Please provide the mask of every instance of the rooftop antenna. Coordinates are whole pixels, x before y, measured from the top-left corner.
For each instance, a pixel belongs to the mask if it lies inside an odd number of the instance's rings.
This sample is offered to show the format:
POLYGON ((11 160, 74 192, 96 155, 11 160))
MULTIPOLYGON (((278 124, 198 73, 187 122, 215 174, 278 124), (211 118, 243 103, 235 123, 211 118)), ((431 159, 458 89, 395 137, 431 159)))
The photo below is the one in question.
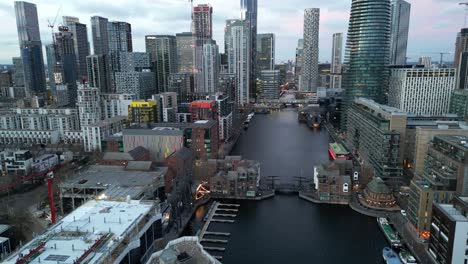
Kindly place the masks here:
POLYGON ((459 5, 464 5, 465 7, 464 23, 464 27, 466 27, 467 23, 468 7, 468 2, 460 2, 459 5))

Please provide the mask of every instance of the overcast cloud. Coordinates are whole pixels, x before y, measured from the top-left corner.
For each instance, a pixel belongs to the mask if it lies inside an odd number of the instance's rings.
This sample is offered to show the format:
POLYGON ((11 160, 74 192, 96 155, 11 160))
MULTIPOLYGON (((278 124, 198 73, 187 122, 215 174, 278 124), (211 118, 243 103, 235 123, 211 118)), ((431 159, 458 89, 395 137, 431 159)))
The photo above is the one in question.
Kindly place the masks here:
MULTIPOLYGON (((173 34, 190 30, 190 1, 184 0, 30 0, 37 4, 42 42, 46 44, 51 42, 51 32, 47 25, 47 20, 53 20, 59 8, 61 7, 57 24, 61 23, 61 17, 65 15, 78 17, 82 23, 86 23, 90 34, 90 17, 94 15, 106 16, 110 20, 125 21, 132 24, 134 51, 144 51, 144 36, 150 34, 173 34)), ((320 62, 329 61, 331 56, 331 40, 333 32, 347 32, 351 0, 259 0, 258 33, 276 33, 276 44, 277 62, 294 59, 297 40, 302 37, 303 29, 303 12, 304 8, 317 7, 321 9, 320 30, 320 62)), ((429 52, 453 52, 456 34, 464 24, 464 8, 458 5, 458 0, 408 0, 412 5, 409 37, 408 56, 411 60, 415 60, 419 57, 431 55, 438 60, 438 55, 426 53, 429 52)), ((11 63, 11 57, 19 55, 19 51, 14 10, 14 1, 6 0, 0 0, 0 23, 2 27, 0 34, 0 63, 11 63)), ((224 27, 225 19, 240 18, 239 0, 213 0, 199 1, 195 0, 193 4, 210 3, 213 7, 214 37, 223 51, 224 27)), ((451 56, 445 60, 453 60, 451 56)))

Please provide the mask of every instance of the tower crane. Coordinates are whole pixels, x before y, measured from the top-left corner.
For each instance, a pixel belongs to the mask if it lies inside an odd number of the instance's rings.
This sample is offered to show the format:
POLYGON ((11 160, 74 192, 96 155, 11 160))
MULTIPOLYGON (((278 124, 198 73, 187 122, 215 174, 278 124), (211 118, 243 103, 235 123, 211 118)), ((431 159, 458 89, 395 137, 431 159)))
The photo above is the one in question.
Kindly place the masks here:
POLYGON ((428 54, 439 54, 440 56, 440 60, 439 65, 442 65, 443 61, 444 54, 445 55, 449 55, 453 53, 449 52, 423 52, 421 53, 428 54))
POLYGON ((52 38, 54 44, 55 44, 54 31, 55 24, 57 20, 59 14, 62 8, 62 6, 60 6, 53 21, 51 22, 48 18, 47 23, 48 21, 48 26, 51 30, 52 38))

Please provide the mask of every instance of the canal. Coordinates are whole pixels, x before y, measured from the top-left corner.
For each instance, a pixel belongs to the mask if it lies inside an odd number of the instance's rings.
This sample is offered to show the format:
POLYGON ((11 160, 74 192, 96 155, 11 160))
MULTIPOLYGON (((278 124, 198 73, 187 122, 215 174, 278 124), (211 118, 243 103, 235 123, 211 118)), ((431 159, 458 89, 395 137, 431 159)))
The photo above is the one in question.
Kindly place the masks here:
MULTIPOLYGON (((382 249, 387 243, 377 224, 376 219, 358 214, 346 206, 314 204, 299 198, 295 195, 277 195, 273 198, 258 202, 250 201, 234 201, 241 205, 234 224, 214 223, 210 225, 209 231, 227 232, 231 233, 224 253, 213 254, 223 256, 222 263, 227 264, 242 263, 246 264, 253 263, 367 263, 371 264, 382 263, 382 249)), ((328 134, 324 129, 312 130, 297 121, 297 111, 290 108, 268 115, 255 115, 248 130, 241 136, 232 153, 234 155, 241 155, 245 158, 261 161, 261 176, 279 176, 280 183, 295 183, 297 175, 312 178, 313 166, 328 161, 327 149, 329 140, 328 134)), ((195 233, 201 224, 206 208, 202 207, 198 209, 191 223, 191 232, 195 233)))

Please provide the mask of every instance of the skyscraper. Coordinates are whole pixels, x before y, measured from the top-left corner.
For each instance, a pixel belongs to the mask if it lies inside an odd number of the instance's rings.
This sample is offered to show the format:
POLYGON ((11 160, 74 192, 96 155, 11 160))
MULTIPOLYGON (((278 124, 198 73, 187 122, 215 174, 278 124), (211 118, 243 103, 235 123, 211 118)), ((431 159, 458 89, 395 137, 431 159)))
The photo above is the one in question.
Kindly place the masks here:
POLYGON ((460 32, 457 35, 456 45, 455 58, 455 62, 454 66, 458 68, 458 76, 456 85, 458 89, 468 89, 468 28, 462 28, 460 32))
POLYGON ((392 0, 391 5, 391 51, 390 64, 395 65, 406 65, 406 55, 408 38, 411 4, 403 0, 392 0))
POLYGON ((131 24, 126 22, 116 21, 112 21, 108 23, 108 39, 109 51, 112 52, 122 51, 127 52, 132 52, 133 50, 131 24))
POLYGON ((19 87, 23 87, 24 85, 24 75, 23 62, 21 58, 19 57, 13 57, 12 60, 14 70, 13 75, 13 80, 14 86, 19 87))
POLYGON ((266 33, 264 34, 258 34, 257 37, 256 53, 257 57, 256 65, 257 75, 260 77, 261 74, 257 74, 264 70, 273 70, 275 63, 275 35, 272 33, 266 33))
POLYGON ((75 53, 76 57, 76 61, 78 72, 78 80, 87 79, 87 75, 86 56, 90 55, 90 49, 89 44, 86 24, 79 23, 79 18, 67 16, 63 16, 63 24, 69 28, 69 30, 73 35, 75 53))
POLYGON ((217 92, 218 88, 218 78, 220 63, 219 48, 215 41, 209 41, 203 45, 203 79, 204 83, 203 87, 203 91, 200 91, 200 87, 197 87, 198 91, 195 91, 209 94, 217 92))
MULTIPOLYGON (((389 63, 390 47, 390 32, 391 22, 390 15, 391 11, 390 4, 390 0, 353 0, 352 2, 349 26, 347 38, 347 44, 346 57, 347 67, 343 77, 343 87, 345 90, 345 114, 355 97, 363 97, 371 99, 381 103, 385 103, 388 91, 388 71, 386 67, 389 63)), ((343 128, 345 127, 345 118, 341 118, 343 128)))
POLYGON ((317 91, 318 79, 318 71, 319 41, 319 31, 320 9, 316 8, 309 8, 304 10, 304 47, 302 55, 302 70, 301 68, 302 86, 298 88, 302 91, 317 91))
POLYGON ((299 39, 298 42, 296 49, 295 66, 295 79, 296 85, 297 87, 301 87, 302 82, 301 73, 303 63, 302 62, 302 56, 304 45, 304 39, 299 39))
POLYGON ((177 57, 177 72, 193 72, 194 64, 194 47, 195 49, 194 37, 191 32, 185 32, 181 33, 176 33, 177 57))
POLYGON ((93 43, 93 53, 96 55, 105 54, 109 54, 109 50, 108 25, 108 19, 103 17, 96 16, 92 16, 94 17, 91 17, 92 37, 93 43))
POLYGON ((87 63, 87 71, 89 86, 99 88, 100 93, 109 93, 113 92, 111 85, 111 75, 110 68, 109 55, 103 54, 97 55, 91 55, 86 57, 87 63))
POLYGON ((24 83, 27 90, 33 93, 42 93, 46 91, 44 65, 41 40, 39 30, 37 10, 36 5, 31 3, 20 1, 15 1, 15 11, 18 35, 24 74, 24 83))
POLYGON ((225 39, 225 45, 226 49, 225 53, 228 54, 228 72, 236 75, 237 81, 237 90, 235 93, 234 101, 239 105, 244 105, 250 102, 250 74, 250 55, 249 48, 250 50, 249 39, 250 35, 249 24, 242 20, 234 20, 226 20, 225 39))
MULTIPOLYGON (((254 87, 256 85, 257 69, 256 71, 257 54, 256 50, 257 44, 257 16, 258 6, 257 0, 241 0, 241 19, 244 19, 248 25, 250 33, 249 36, 250 45, 249 43, 250 61, 250 75, 249 77, 250 87, 254 87)), ((255 89, 251 89, 250 93, 250 97, 254 98, 256 94, 255 93, 255 89)))
POLYGON ((341 88, 342 78, 341 72, 342 64, 342 56, 343 38, 343 34, 341 33, 334 33, 333 36, 332 52, 331 65, 331 78, 330 83, 331 81, 330 87, 333 88, 341 88))
POLYGON ((158 93, 167 92, 168 90, 169 78, 170 74, 177 72, 177 58, 176 37, 169 35, 146 35, 145 38, 146 52, 151 54, 151 60, 154 66, 156 86, 157 86, 158 93))
POLYGON ((192 33, 194 37, 195 44, 194 59, 194 70, 195 88, 195 92, 203 88, 198 87, 204 85, 203 60, 203 45, 208 41, 212 39, 212 16, 213 10, 210 5, 202 4, 204 5, 199 5, 193 8, 192 19, 192 33))
POLYGON ((55 50, 55 45, 56 44, 52 43, 45 46, 46 50, 47 65, 49 82, 49 86, 52 93, 53 94, 55 94, 56 87, 55 86, 55 78, 54 71, 57 60, 55 50))

